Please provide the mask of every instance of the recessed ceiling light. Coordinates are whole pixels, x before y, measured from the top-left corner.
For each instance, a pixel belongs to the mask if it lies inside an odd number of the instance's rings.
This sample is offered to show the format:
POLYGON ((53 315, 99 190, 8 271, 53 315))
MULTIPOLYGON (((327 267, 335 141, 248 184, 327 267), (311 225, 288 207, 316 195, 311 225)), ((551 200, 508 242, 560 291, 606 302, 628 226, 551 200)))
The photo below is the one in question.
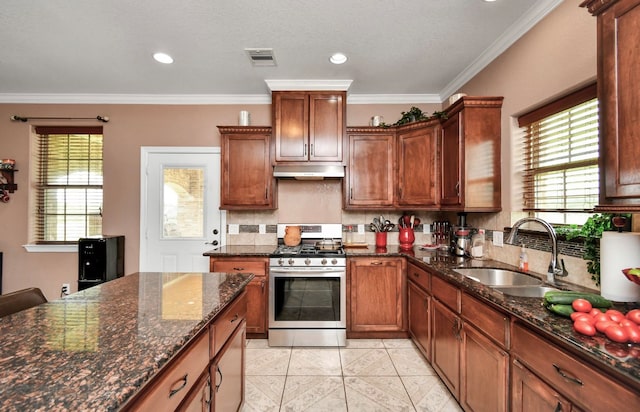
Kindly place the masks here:
POLYGON ((342 64, 346 62, 347 60, 347 56, 341 53, 335 53, 329 59, 331 63, 336 64, 342 64))
POLYGON ((171 64, 174 61, 172 57, 165 53, 157 52, 158 53, 154 53, 153 58, 157 61, 161 63, 167 64, 171 64))

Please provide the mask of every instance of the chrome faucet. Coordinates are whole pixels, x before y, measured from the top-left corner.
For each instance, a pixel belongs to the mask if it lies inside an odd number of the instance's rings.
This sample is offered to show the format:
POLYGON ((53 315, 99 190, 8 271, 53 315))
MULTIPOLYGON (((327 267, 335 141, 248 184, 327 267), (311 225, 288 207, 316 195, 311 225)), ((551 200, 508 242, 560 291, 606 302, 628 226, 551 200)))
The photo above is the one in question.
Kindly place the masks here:
POLYGON ((557 235, 553 227, 547 222, 539 218, 533 217, 526 217, 517 221, 513 226, 510 233, 505 242, 513 245, 519 228, 522 224, 530 222, 536 222, 543 226, 548 233, 551 241, 552 251, 551 261, 548 269, 547 278, 549 282, 555 282, 555 276, 564 277, 568 275, 568 273, 564 265, 564 261, 558 259, 557 235))

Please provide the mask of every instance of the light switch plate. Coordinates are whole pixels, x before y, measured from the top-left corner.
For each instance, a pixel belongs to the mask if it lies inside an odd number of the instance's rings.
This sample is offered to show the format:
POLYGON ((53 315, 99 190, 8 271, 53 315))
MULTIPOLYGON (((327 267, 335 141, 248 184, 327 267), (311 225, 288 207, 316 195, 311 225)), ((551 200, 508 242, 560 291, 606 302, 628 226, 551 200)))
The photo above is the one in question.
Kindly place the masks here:
POLYGON ((259 224, 259 234, 266 234, 266 225, 264 224, 259 224))
POLYGON ((233 235, 238 235, 239 233, 239 224, 229 224, 228 227, 228 234, 233 235))
POLYGON ((499 247, 503 247, 503 232, 501 231, 493 231, 493 245, 499 247))
POLYGON ((359 234, 365 234, 364 224, 359 224, 357 225, 358 233, 359 234))

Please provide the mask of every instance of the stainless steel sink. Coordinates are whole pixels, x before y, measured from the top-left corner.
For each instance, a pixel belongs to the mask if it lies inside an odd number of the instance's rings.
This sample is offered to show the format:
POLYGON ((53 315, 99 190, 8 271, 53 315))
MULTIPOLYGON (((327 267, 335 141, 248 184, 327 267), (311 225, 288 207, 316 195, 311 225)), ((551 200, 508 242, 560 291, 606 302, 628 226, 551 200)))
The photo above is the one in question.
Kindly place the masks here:
POLYGON ((500 292, 506 295, 522 297, 526 297, 539 298, 544 297, 544 294, 549 291, 555 291, 560 290, 552 287, 540 286, 515 286, 511 287, 493 287, 492 289, 500 292))
POLYGON ((523 273, 503 269, 485 268, 461 268, 453 270, 469 278, 488 286, 516 286, 541 285, 542 281, 539 279, 523 273))

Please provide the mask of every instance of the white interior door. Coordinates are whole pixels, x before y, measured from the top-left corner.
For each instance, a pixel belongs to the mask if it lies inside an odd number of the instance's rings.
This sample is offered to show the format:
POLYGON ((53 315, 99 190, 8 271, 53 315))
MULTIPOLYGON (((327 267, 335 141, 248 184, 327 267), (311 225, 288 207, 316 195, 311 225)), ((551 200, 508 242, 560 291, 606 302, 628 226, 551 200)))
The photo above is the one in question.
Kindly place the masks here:
POLYGON ((225 214, 219 210, 220 160, 220 148, 142 147, 141 152, 141 198, 140 271, 185 272, 209 272, 209 259, 202 253, 224 243, 225 214))

